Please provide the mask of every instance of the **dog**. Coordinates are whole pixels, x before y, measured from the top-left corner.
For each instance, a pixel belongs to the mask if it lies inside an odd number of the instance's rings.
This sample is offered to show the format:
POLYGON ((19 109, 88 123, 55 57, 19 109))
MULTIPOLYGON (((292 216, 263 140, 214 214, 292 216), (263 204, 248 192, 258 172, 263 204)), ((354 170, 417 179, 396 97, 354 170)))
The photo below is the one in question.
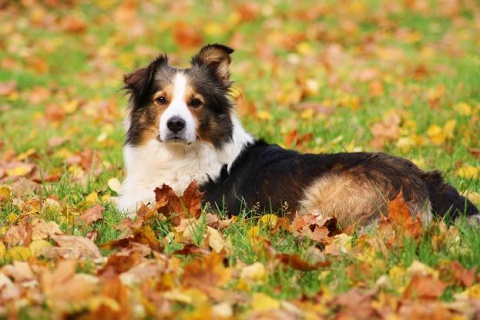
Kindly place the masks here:
POLYGON ((126 133, 124 152, 126 175, 119 200, 119 209, 133 215, 141 203, 148 204, 154 202, 154 188, 168 184, 179 196, 194 179, 204 194, 203 202, 233 215, 254 208, 263 212, 309 212, 326 217, 336 217, 340 225, 368 225, 386 212, 388 203, 401 192, 411 214, 420 217, 426 224, 433 218, 448 215, 453 218, 464 216, 478 220, 478 209, 452 186, 445 183, 439 171, 422 171, 409 160, 380 153, 301 154, 261 140, 257 140, 242 127, 229 94, 232 86, 229 68, 233 49, 221 44, 208 44, 192 57, 190 67, 183 69, 169 65, 167 54, 161 54, 147 66, 124 76, 124 88, 129 96, 125 125, 126 133))

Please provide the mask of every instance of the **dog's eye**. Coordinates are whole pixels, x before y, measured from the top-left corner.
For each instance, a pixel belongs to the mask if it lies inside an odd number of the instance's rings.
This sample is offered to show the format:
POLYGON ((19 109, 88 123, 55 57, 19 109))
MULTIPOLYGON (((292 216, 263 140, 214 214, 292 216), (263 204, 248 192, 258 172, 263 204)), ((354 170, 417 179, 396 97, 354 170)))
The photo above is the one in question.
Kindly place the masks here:
POLYGON ((200 100, 196 98, 195 98, 191 100, 189 106, 195 108, 197 108, 201 106, 202 104, 201 100, 200 100))
POLYGON ((161 105, 163 105, 167 103, 166 98, 162 96, 158 97, 155 101, 157 103, 161 105))

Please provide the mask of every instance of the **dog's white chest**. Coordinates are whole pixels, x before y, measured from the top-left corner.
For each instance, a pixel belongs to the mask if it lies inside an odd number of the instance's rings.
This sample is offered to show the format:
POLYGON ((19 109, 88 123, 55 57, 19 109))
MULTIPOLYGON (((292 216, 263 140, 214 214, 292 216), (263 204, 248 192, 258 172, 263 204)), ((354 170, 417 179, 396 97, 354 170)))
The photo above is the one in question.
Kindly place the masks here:
POLYGON ((142 202, 146 204, 155 201, 154 189, 165 184, 169 185, 179 196, 187 188, 191 181, 195 180, 200 184, 207 182, 209 178, 216 179, 219 175, 224 164, 210 145, 204 144, 198 144, 194 147, 180 146, 177 148, 166 147, 155 141, 152 141, 146 145, 133 147, 131 146, 125 146, 124 153, 127 175, 122 186, 122 193, 119 200, 119 208, 123 211, 132 213, 142 202))

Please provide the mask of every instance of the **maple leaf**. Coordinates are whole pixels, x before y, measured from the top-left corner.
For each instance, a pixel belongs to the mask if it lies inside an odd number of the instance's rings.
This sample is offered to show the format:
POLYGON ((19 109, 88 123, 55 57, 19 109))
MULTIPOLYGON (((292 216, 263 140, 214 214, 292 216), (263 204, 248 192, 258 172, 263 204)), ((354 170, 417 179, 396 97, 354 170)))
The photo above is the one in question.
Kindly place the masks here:
POLYGON ((390 223, 395 227, 396 231, 401 233, 404 236, 418 238, 423 230, 423 226, 419 216, 413 219, 407 204, 403 197, 402 190, 397 195, 394 200, 388 202, 388 218, 390 223))
POLYGON ((162 201, 166 201, 165 205, 161 206, 156 210, 172 220, 173 225, 179 226, 182 218, 196 218, 200 217, 201 211, 201 205, 203 193, 199 191, 197 183, 193 180, 183 193, 181 197, 177 196, 171 187, 163 184, 161 188, 157 188, 154 190, 155 194, 155 198, 157 202, 162 201))
POLYGON ((83 222, 88 226, 99 220, 103 219, 103 213, 105 209, 105 207, 104 207, 99 204, 95 204, 95 206, 86 210, 80 217, 83 222))
POLYGON ((447 284, 440 280, 435 279, 433 276, 429 275, 424 276, 420 275, 415 275, 412 279, 407 287, 404 292, 403 297, 409 299, 422 299, 431 300, 438 299, 442 295, 444 291, 447 286, 447 284))

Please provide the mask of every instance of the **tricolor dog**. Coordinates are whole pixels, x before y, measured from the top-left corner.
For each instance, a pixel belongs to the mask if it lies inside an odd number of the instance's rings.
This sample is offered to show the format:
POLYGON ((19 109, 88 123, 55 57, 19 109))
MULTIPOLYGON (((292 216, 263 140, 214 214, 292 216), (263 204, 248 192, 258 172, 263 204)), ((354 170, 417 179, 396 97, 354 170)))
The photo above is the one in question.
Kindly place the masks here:
POLYGON ((231 85, 229 67, 233 50, 225 45, 213 44, 204 47, 192 58, 190 67, 183 69, 169 65, 167 55, 161 54, 147 66, 125 76, 124 81, 129 97, 126 121, 126 138, 124 150, 126 174, 118 208, 133 215, 141 203, 148 204, 154 201, 154 189, 165 184, 171 186, 179 196, 194 179, 204 193, 204 202, 233 214, 238 214, 241 210, 254 208, 268 212, 310 212, 327 217, 336 217, 341 225, 359 224, 364 225, 376 220, 386 209, 388 203, 401 191, 412 215, 420 215, 424 222, 448 214, 455 218, 463 214, 476 221, 478 217, 478 209, 454 188, 445 183, 438 171, 423 171, 408 160, 381 153, 302 154, 253 138, 242 126, 235 112, 234 104, 229 96, 231 85))

